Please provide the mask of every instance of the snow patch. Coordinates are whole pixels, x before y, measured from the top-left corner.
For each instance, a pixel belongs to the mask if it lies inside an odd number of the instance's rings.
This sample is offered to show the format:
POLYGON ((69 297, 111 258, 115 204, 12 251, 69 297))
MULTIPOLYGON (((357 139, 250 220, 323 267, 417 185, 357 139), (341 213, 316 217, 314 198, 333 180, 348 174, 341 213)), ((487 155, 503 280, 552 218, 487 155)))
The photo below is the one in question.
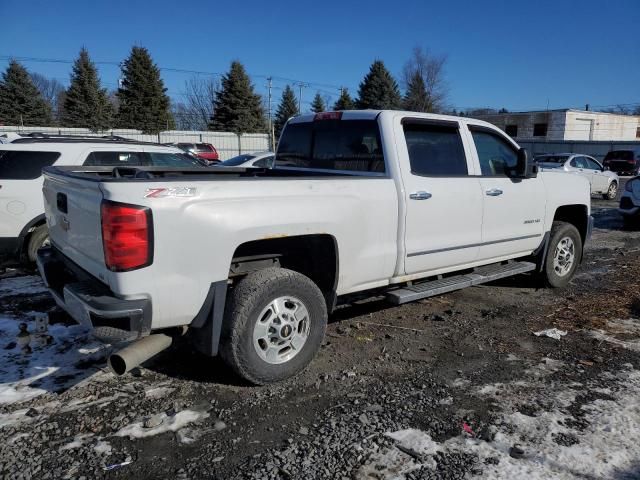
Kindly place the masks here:
POLYGON ((433 455, 438 451, 459 452, 477 455, 485 478, 510 480, 516 478, 574 480, 588 478, 611 479, 626 479, 637 478, 640 449, 637 432, 640 427, 640 371, 621 371, 616 377, 616 383, 620 390, 611 389, 610 394, 617 397, 613 400, 596 400, 583 406, 585 426, 583 430, 572 429, 566 424, 571 417, 566 408, 576 396, 576 391, 563 392, 562 396, 555 391, 547 391, 548 400, 553 402, 555 406, 532 417, 517 412, 503 414, 494 439, 490 442, 460 435, 440 444, 432 441, 427 433, 411 429, 388 433, 403 448, 425 455, 426 459, 421 463, 399 451, 372 452, 369 461, 359 470, 360 478, 381 478, 388 479, 403 478, 406 473, 424 465, 429 466, 434 462, 433 455), (508 454, 513 444, 520 444, 525 453, 523 458, 515 459, 508 454), (500 462, 496 465, 483 463, 487 458, 497 458, 500 462))
POLYGON ((633 319, 618 319, 616 320, 608 320, 607 323, 606 330, 601 329, 593 330, 589 332, 592 337, 598 340, 618 345, 622 347, 636 352, 640 352, 640 321, 633 319), (617 338, 615 335, 628 336, 632 336, 635 338, 627 340, 617 338))
POLYGON ((173 416, 169 416, 165 413, 159 414, 162 421, 161 425, 151 428, 144 428, 141 422, 137 422, 124 427, 114 434, 116 436, 134 438, 144 438, 170 431, 174 432, 179 430, 189 424, 209 417, 209 413, 189 410, 184 410, 177 413, 173 416))
POLYGON ((145 397, 148 399, 156 399, 164 397, 168 395, 176 389, 174 388, 159 386, 160 387, 150 388, 145 391, 145 397))
POLYGON ((100 439, 93 448, 94 451, 98 454, 108 456, 112 454, 112 447, 107 441, 100 439))
POLYGON ((79 448, 88 443, 93 436, 92 434, 79 434, 75 436, 73 441, 66 444, 61 447, 59 451, 69 450, 79 448))
MULTIPOLYGON (((25 353, 18 347, 0 350, 0 404, 15 404, 24 402, 46 393, 60 391, 77 382, 78 377, 87 374, 87 368, 82 366, 98 362, 106 356, 110 347, 92 339, 87 329, 79 325, 68 326, 58 324, 49 326, 48 333, 54 340, 51 345, 32 343, 32 353, 25 353)), ((20 323, 26 322, 30 332, 35 332, 35 322, 25 319, 0 315, 0 345, 8 345, 15 341, 20 323)), ((34 315, 44 315, 34 311, 34 315)))

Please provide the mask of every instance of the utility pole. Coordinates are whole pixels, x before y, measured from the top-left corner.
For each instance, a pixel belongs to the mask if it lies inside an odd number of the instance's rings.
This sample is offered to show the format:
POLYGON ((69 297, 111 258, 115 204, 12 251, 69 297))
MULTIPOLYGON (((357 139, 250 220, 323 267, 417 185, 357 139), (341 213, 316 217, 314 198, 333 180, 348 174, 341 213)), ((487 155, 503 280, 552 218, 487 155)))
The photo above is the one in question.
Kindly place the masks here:
POLYGON ((310 85, 303 83, 305 82, 299 82, 298 84, 299 88, 298 107, 298 114, 301 114, 302 94, 303 88, 308 86, 310 85))
POLYGON ((275 144, 274 131, 272 119, 272 76, 267 77, 268 83, 268 121, 269 135, 271 139, 271 147, 272 151, 275 151, 275 144))

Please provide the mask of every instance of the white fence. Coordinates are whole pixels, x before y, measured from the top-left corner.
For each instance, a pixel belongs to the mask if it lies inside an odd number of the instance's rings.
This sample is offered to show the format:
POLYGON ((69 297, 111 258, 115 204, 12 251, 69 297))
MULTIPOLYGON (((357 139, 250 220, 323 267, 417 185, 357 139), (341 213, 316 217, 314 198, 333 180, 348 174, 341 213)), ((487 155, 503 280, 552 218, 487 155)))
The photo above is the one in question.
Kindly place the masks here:
POLYGON ((157 134, 143 134, 140 130, 124 129, 113 129, 98 133, 82 128, 40 127, 0 126, 0 134, 9 132, 28 133, 60 134, 94 136, 98 137, 106 135, 113 135, 140 141, 163 143, 179 142, 190 143, 210 143, 215 147, 222 161, 242 153, 270 150, 269 136, 265 134, 237 134, 230 132, 192 131, 164 131, 157 134))

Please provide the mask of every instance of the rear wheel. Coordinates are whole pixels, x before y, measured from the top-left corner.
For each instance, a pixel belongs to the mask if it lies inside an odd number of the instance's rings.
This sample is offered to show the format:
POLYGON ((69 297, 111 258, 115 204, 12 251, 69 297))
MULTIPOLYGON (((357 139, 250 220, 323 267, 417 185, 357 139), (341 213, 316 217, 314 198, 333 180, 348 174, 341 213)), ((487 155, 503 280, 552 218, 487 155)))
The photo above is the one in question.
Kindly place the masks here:
POLYGON ((612 181, 609 186, 608 190, 604 195, 603 193, 603 198, 609 200, 613 200, 617 197, 618 187, 617 182, 613 181, 612 181))
POLYGON ((250 274, 242 279, 230 293, 225 311, 225 321, 222 332, 220 353, 225 362, 242 378, 254 384, 264 384, 279 381, 295 375, 305 368, 316 354, 322 342, 327 322, 327 311, 324 297, 314 282, 302 274, 282 268, 269 268, 250 274))
POLYGON ((565 222, 555 221, 552 226, 548 248, 544 266, 544 279, 546 284, 551 287, 557 288, 566 286, 573 277, 582 257, 582 239, 577 229, 574 225, 565 222))
POLYGON ((50 242, 48 230, 46 225, 41 225, 33 231, 29 237, 26 250, 27 258, 30 263, 35 263, 37 256, 37 252, 41 247, 48 246, 50 242))

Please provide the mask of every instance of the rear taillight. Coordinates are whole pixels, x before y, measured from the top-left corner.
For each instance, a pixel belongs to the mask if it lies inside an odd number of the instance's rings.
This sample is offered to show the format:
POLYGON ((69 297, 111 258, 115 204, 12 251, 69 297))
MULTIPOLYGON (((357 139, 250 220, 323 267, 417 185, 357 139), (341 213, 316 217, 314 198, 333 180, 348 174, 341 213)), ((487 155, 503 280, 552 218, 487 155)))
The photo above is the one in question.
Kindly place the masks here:
POLYGON ((144 207, 108 201, 103 201, 101 207, 102 233, 105 263, 108 269, 120 272, 133 270, 150 265, 153 259, 153 230, 151 209, 144 207))

